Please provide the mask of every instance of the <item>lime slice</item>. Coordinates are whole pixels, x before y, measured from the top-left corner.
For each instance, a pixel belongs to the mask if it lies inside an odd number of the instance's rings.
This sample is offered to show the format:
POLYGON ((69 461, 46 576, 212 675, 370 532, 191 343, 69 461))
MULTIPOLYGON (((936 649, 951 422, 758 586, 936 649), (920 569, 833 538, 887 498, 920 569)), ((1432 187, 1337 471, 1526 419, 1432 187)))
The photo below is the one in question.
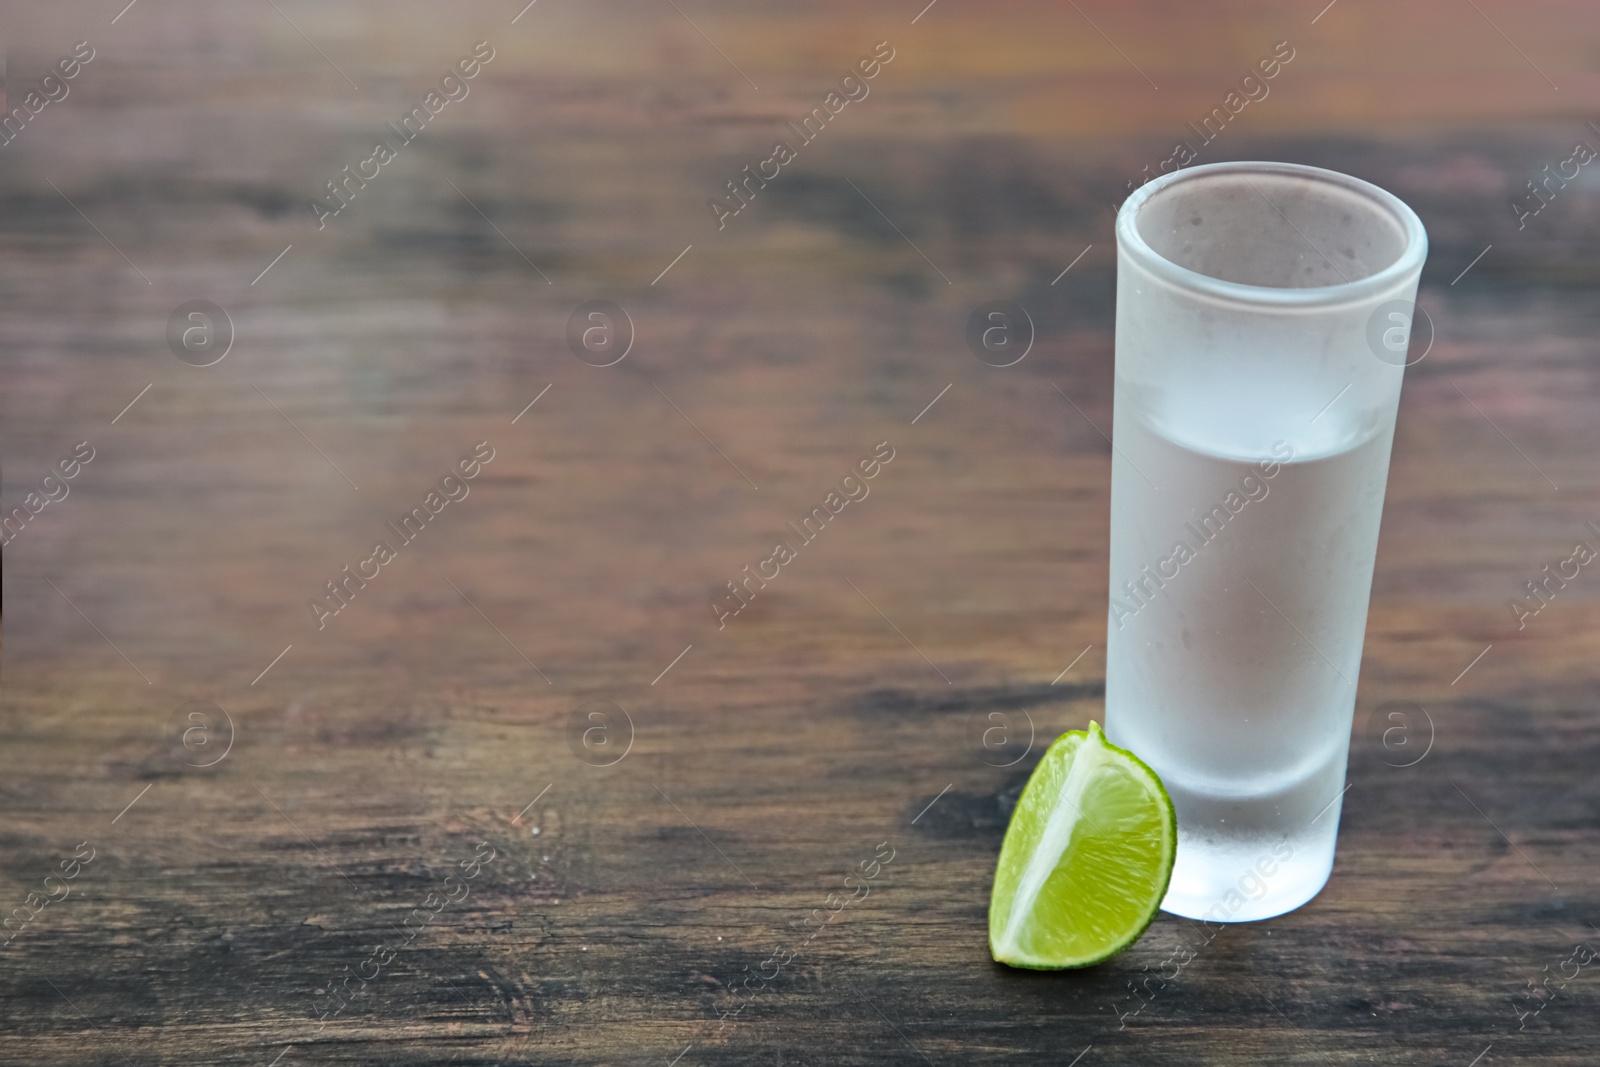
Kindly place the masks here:
POLYGON ((1016 967, 1039 969, 1077 968, 1101 962, 1135 941, 1150 924, 1167 890, 1174 863, 1177 835, 1175 809, 1157 775, 1130 752, 1107 743, 1098 723, 1090 722, 1089 732, 1069 731, 1051 745, 1032 774, 1011 817, 997 864, 989 915, 990 947, 994 960, 1016 967))

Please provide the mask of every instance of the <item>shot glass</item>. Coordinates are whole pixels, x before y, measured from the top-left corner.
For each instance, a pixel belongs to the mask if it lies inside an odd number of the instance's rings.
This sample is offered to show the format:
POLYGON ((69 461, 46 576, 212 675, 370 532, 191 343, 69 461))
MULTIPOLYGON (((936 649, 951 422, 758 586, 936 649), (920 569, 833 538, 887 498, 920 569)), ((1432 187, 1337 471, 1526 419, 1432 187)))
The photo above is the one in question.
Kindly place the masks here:
POLYGON ((1213 921, 1254 921, 1290 911, 1317 895, 1332 871, 1360 659, 1389 460, 1418 280, 1428 247, 1421 221, 1402 201, 1370 183, 1324 169, 1279 163, 1245 162, 1198 166, 1162 176, 1131 194, 1119 211, 1114 434, 1105 725, 1110 740, 1135 752, 1159 773, 1174 802, 1180 827, 1176 864, 1163 910, 1213 921))

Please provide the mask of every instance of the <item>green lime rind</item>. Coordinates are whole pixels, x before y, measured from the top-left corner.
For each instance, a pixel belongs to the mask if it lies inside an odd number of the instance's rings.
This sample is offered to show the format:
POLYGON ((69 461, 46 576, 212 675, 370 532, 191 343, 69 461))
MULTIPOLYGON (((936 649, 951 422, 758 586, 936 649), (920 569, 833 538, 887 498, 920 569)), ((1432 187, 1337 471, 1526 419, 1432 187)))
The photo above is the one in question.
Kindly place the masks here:
POLYGON ((1134 754, 1107 742, 1097 722, 1086 731, 1069 731, 1051 744, 1027 783, 1012 814, 997 863, 989 915, 990 950, 995 961, 1023 969, 1050 970, 1086 967, 1105 961, 1137 940, 1151 924, 1170 883, 1177 842, 1176 814, 1159 776, 1134 754))

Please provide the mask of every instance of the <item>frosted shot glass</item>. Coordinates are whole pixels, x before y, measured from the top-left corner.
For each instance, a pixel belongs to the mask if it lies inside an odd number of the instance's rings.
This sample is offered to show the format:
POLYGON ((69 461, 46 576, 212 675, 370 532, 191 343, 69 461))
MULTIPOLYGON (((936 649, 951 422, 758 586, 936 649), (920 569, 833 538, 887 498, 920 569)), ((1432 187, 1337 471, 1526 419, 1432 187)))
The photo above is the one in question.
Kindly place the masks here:
POLYGON ((1248 161, 1198 166, 1162 176, 1131 194, 1117 217, 1118 270, 1105 731, 1156 769, 1175 803, 1179 829, 1177 860, 1163 910, 1212 922, 1259 920, 1297 908, 1320 891, 1331 873, 1379 525, 1415 294, 1428 243, 1419 218, 1399 199, 1370 183, 1315 167, 1248 161))

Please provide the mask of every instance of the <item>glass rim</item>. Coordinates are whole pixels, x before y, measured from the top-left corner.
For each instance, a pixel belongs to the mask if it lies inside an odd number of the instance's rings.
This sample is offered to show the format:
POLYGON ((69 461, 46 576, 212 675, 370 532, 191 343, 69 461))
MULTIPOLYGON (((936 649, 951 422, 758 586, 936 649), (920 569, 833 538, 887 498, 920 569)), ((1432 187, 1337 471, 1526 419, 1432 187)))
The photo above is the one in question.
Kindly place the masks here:
POLYGON ((1118 212, 1115 229, 1119 249, 1151 274, 1183 290, 1229 302, 1264 307, 1296 308, 1336 306, 1369 299, 1394 289, 1419 273, 1427 253, 1427 234, 1415 211, 1393 194, 1371 183, 1337 171, 1307 165, 1266 161, 1243 161, 1206 164, 1182 169, 1157 177, 1127 196, 1118 212), (1329 285, 1298 288, 1263 286, 1223 280, 1180 265, 1156 252, 1139 232, 1138 217, 1142 207, 1155 196, 1196 178, 1227 173, 1294 176, 1330 184, 1357 195, 1377 210, 1385 212, 1398 223, 1405 236, 1405 245, 1393 263, 1363 278, 1329 285))

